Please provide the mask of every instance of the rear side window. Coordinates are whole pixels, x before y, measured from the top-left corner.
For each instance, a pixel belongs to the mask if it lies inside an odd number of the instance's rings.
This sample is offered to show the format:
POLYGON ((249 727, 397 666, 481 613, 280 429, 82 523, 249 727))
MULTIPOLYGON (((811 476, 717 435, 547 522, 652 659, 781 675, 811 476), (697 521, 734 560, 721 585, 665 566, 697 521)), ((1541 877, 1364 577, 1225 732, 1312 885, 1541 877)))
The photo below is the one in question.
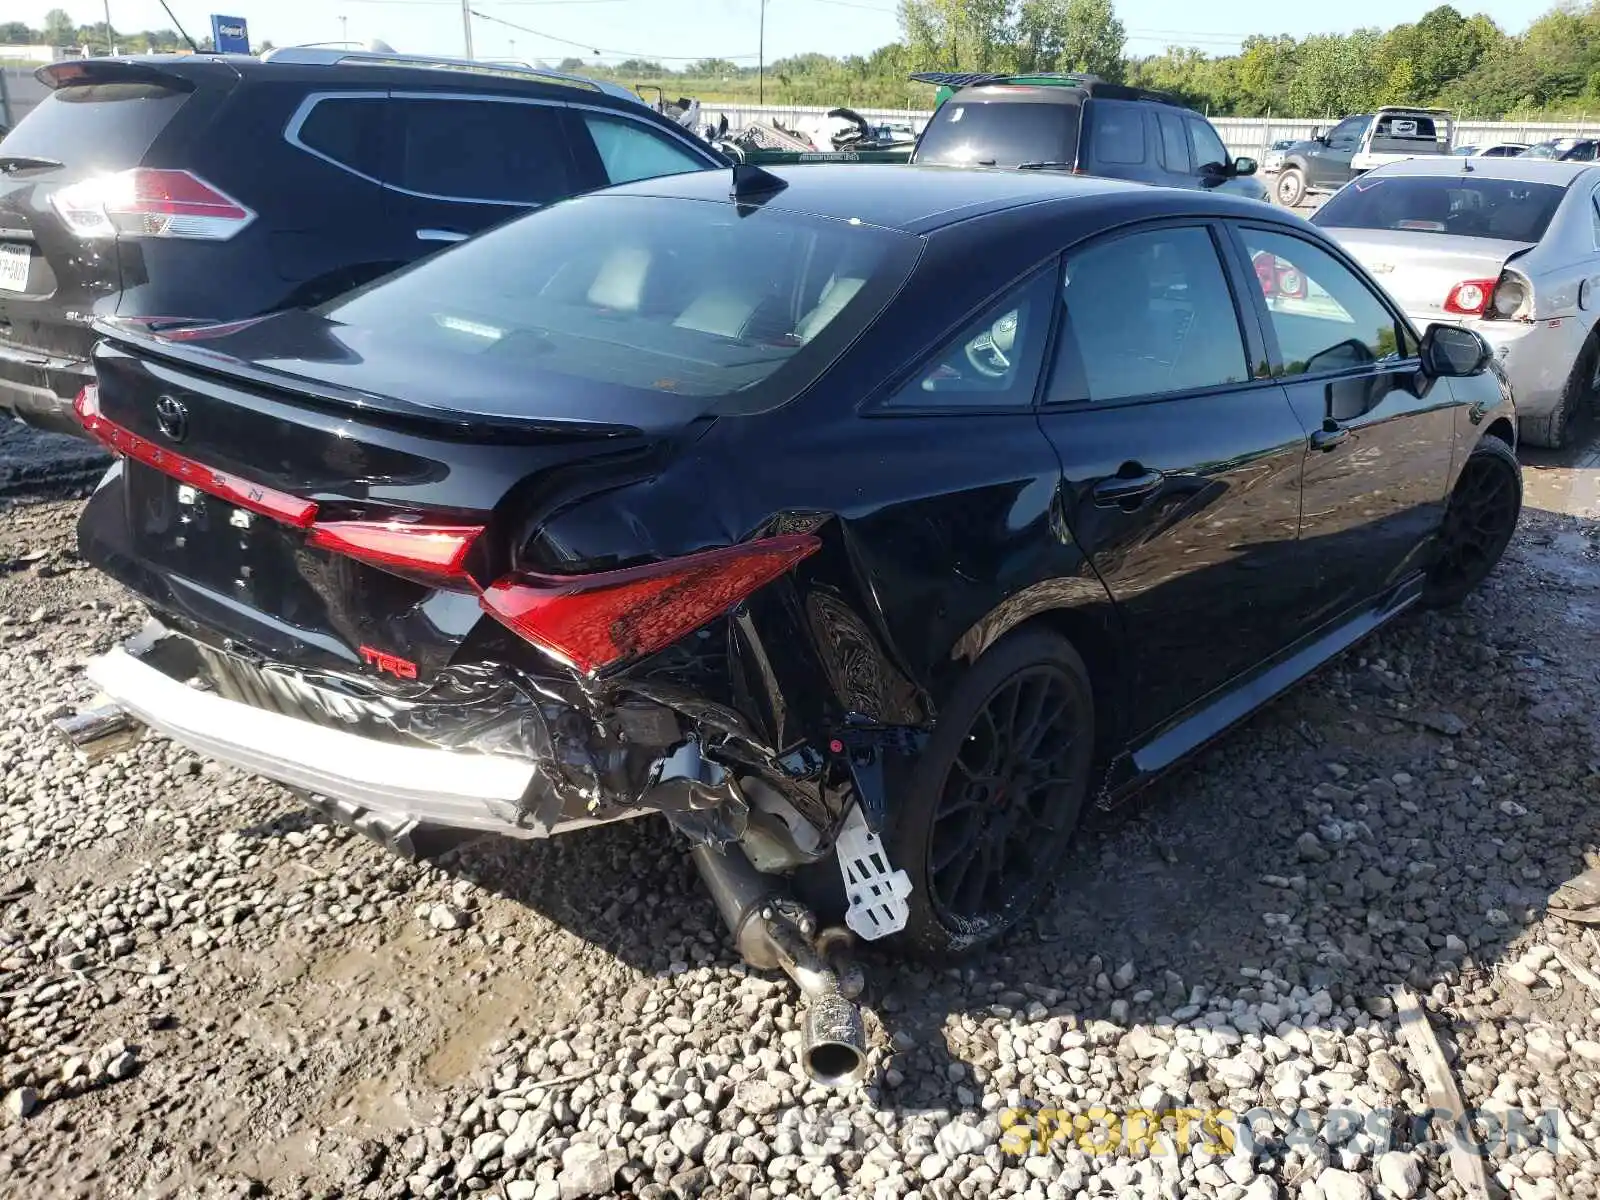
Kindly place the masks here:
POLYGON ((380 178, 384 170, 383 140, 387 95, 378 94, 371 97, 331 97, 318 100, 300 122, 295 138, 302 146, 344 167, 370 177, 380 178))
POLYGON ((582 117, 584 126, 592 140, 610 183, 618 184, 636 180, 705 169, 709 164, 685 147, 635 121, 586 113, 582 117))
POLYGON ((141 81, 100 83, 59 88, 49 94, 5 138, 6 153, 58 160, 73 168, 88 167, 123 169, 138 165, 152 143, 190 96, 190 92, 141 81))
POLYGON ((1111 103, 1099 103, 1093 109, 1093 155, 1097 163, 1130 165, 1143 163, 1145 158, 1144 112, 1136 106, 1111 103))
POLYGON ((1185 132, 1183 119, 1175 113, 1160 112, 1158 116, 1161 138, 1164 167, 1170 172, 1189 174, 1191 169, 1188 140, 1185 132))
POLYGON ((916 161, 937 164, 1015 166, 1024 162, 1074 162, 1081 107, 1073 102, 983 101, 963 100, 959 93, 938 109, 925 131, 916 152, 916 161))
POLYGON ((1199 118, 1191 117, 1186 120, 1189 128, 1191 150, 1196 167, 1201 168, 1213 164, 1224 167, 1231 159, 1223 142, 1209 123, 1199 118))
POLYGON ((1322 227, 1402 231, 1412 234, 1437 234, 1534 243, 1542 238, 1567 189, 1549 183, 1533 183, 1462 173, 1445 176, 1385 176, 1359 178, 1333 196, 1314 216, 1314 223, 1322 227))
POLYGON ((889 407, 910 408, 949 407, 967 409, 979 407, 1022 408, 1033 404, 1052 321, 1057 272, 1052 268, 1011 290, 972 322, 887 401, 889 407))
POLYGON ((574 193, 571 160, 563 129, 564 108, 538 104, 477 99, 396 99, 400 149, 396 183, 406 190, 444 199, 532 204, 548 203, 574 193))
POLYGON ((1204 227, 1180 227, 1137 233, 1096 244, 1068 256, 1065 289, 1066 313, 1070 336, 1065 340, 1050 395, 1051 402, 1101 402, 1198 390, 1248 380, 1247 358, 1232 296, 1212 237, 1204 227))

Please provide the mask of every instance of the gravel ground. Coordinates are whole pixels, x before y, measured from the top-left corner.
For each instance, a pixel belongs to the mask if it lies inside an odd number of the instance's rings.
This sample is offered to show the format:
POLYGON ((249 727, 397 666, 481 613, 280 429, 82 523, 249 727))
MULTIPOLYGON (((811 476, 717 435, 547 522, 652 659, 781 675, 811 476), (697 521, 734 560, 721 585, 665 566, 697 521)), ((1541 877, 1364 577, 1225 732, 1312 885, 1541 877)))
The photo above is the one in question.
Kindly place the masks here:
POLYGON ((943 972, 866 957, 874 1070, 863 1088, 828 1094, 797 1076, 795 1002, 788 983, 745 972, 666 829, 642 820, 538 845, 480 845, 416 866, 304 813, 284 792, 154 739, 88 769, 46 735, 48 722, 89 698, 80 664, 138 626, 138 607, 74 556, 76 502, 13 489, 0 508, 0 1194, 38 1196, 496 1196, 526 1200, 602 1195, 927 1197, 1125 1195, 1253 1200, 1460 1196, 1437 1128, 1412 1119, 1429 1105, 1394 1015, 1390 989, 1405 982, 1421 997, 1469 1108, 1545 1122, 1545 1136, 1495 1140, 1487 1166, 1495 1185, 1520 1200, 1600 1196, 1600 980, 1600 938, 1544 912, 1550 890, 1598 858, 1596 702, 1600 694, 1600 527, 1578 496, 1587 474, 1558 464, 1530 473, 1531 508, 1504 567, 1459 613, 1410 617, 1338 662, 1132 805, 1093 819, 1038 920, 1000 949, 943 972), (1256 1109, 1253 1139, 1234 1154, 1176 1130, 1107 1147, 1099 1126, 1044 1153, 1008 1155, 999 1139, 1012 1107, 1032 1103, 1091 1117, 1093 1110, 1256 1109))

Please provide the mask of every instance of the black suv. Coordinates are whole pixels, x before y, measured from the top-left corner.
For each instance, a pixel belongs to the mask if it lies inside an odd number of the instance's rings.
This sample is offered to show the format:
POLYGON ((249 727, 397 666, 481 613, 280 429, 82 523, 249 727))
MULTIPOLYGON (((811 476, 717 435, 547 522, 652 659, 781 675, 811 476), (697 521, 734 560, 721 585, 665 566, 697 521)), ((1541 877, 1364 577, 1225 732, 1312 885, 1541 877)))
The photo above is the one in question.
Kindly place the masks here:
POLYGON ((940 105, 919 139, 911 162, 941 165, 1056 170, 1169 186, 1223 191, 1266 202, 1269 193, 1254 176, 1257 164, 1251 158, 1232 158, 1214 127, 1201 114, 1180 105, 1165 94, 1108 83, 1088 75, 1010 76, 924 72, 910 78, 940 86, 940 105))
POLYGON ((0 145, 0 408, 42 428, 79 433, 71 402, 91 376, 92 318, 112 317, 163 325, 242 318, 281 308, 316 304, 439 248, 548 202, 611 183, 728 165, 725 158, 618 86, 526 67, 295 47, 262 57, 210 55, 91 59, 50 64, 37 74, 53 91, 0 145))

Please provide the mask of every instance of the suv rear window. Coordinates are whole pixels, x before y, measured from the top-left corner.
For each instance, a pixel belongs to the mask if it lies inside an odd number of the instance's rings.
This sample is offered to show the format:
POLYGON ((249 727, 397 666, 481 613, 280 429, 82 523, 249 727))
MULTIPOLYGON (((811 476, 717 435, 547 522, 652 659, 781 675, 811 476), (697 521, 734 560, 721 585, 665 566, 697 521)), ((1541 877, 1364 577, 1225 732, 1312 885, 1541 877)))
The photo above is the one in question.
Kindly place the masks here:
POLYGON ((72 86, 55 89, 24 118, 4 140, 7 154, 34 156, 61 161, 73 169, 86 167, 122 169, 138 165, 151 144, 188 98, 190 92, 143 81, 125 81, 72 86))
POLYGON ((473 358, 497 360, 526 380, 531 401, 544 386, 571 390, 585 384, 632 391, 658 404, 668 395, 728 399, 730 410, 757 411, 792 397, 809 385, 878 314, 903 283, 920 253, 920 239, 883 229, 776 210, 743 211, 726 204, 643 196, 588 196, 527 215, 318 309, 329 320, 370 332, 373 337, 473 358))
POLYGON ((1359 179, 1334 194, 1313 217, 1313 223, 1323 227, 1432 233, 1534 243, 1542 237, 1566 190, 1558 185, 1453 174, 1445 177, 1401 176, 1359 179))
POLYGON ((1081 107, 1077 103, 1053 101, 963 99, 959 94, 942 105, 931 120, 916 151, 916 161, 937 164, 1015 166, 1024 162, 1073 162, 1076 155, 1081 107))

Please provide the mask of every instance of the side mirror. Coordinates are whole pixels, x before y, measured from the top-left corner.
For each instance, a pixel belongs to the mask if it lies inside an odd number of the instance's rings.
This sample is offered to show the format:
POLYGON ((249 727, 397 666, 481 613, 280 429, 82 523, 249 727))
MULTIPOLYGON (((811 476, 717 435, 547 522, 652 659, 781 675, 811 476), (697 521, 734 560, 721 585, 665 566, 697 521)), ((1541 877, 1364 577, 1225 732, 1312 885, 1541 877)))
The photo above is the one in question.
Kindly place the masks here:
POLYGON ((1436 323, 1428 326, 1421 339, 1419 355, 1424 373, 1432 377, 1468 377, 1478 375, 1486 369, 1493 357, 1493 351, 1486 341, 1474 331, 1453 325, 1436 323))
POLYGON ((1241 156, 1233 161, 1232 170, 1234 175, 1240 177, 1247 177, 1255 174, 1258 168, 1258 162, 1253 158, 1241 156))

